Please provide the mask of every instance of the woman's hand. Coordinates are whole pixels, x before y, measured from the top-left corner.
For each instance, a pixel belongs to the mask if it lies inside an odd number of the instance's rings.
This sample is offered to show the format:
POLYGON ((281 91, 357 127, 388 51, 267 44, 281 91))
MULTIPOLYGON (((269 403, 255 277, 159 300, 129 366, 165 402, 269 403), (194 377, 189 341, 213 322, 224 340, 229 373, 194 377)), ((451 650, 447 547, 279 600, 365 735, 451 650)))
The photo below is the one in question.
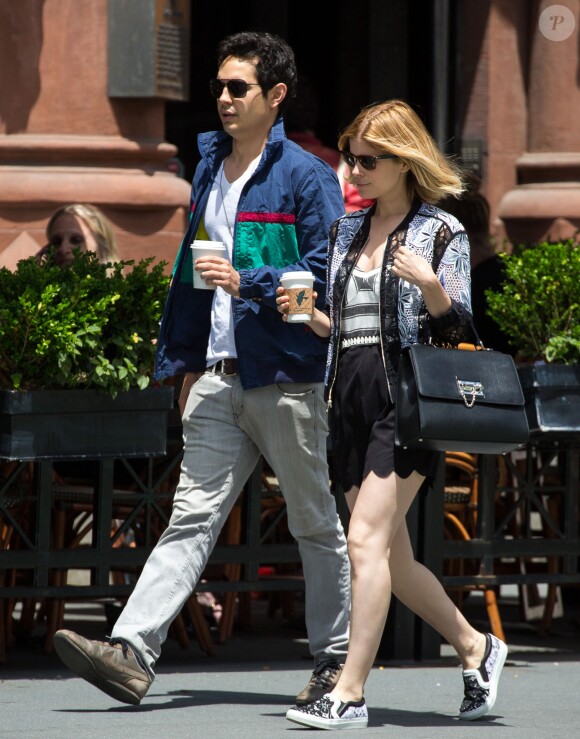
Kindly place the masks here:
POLYGON ((438 282, 437 278, 433 271, 431 264, 425 259, 405 247, 401 246, 394 252, 393 270, 394 274, 400 278, 420 288, 436 281, 438 282))
POLYGON ((194 267, 197 272, 199 272, 203 280, 209 285, 219 286, 229 294, 234 297, 239 297, 240 283, 240 276, 229 261, 220 257, 199 257, 195 262, 194 267))
POLYGON ((34 255, 37 263, 40 264, 45 260, 48 253, 50 249, 51 244, 46 244, 34 255))
MULTIPOLYGON (((314 307, 312 320, 303 322, 308 324, 314 333, 324 338, 330 336, 330 319, 325 313, 314 307)), ((282 319, 286 322, 289 310, 289 298, 284 288, 281 286, 276 289, 277 296, 276 300, 278 312, 282 313, 282 319)), ((316 291, 313 291, 312 296, 314 303, 318 295, 316 291)))
POLYGON ((451 307, 451 300, 428 261, 405 247, 401 246, 395 251, 392 270, 399 278, 419 287, 429 314, 435 318, 439 317, 448 312, 451 307))

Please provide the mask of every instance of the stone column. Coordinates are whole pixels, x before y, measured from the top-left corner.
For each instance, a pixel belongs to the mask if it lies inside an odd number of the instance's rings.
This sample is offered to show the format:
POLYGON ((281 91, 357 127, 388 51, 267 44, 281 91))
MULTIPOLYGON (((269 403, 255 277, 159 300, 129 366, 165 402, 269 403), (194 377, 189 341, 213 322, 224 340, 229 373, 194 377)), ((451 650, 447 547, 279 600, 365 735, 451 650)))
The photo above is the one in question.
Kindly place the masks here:
POLYGON ((107 46, 109 0, 11 0, 0 4, 0 68, 3 74, 0 89, 0 266, 14 266, 17 260, 30 255, 45 243, 44 228, 53 210, 69 202, 89 202, 101 208, 114 224, 122 259, 133 259, 151 255, 172 262, 182 236, 189 209, 189 184, 168 170, 168 160, 176 155, 176 148, 164 141, 164 100, 153 98, 109 98, 107 92, 108 70, 107 46))
POLYGON ((546 17, 541 23, 541 12, 555 4, 545 0, 529 2, 529 79, 527 101, 527 149, 517 160, 517 186, 506 193, 500 203, 499 212, 510 241, 528 243, 574 236, 580 227, 580 101, 580 88, 578 79, 580 31, 580 0, 567 0, 558 4, 569 9, 575 21, 575 28, 566 39, 558 38, 558 31, 565 31, 564 22, 571 31, 570 20, 546 17))
POLYGON ((505 229, 498 217, 498 206, 504 194, 516 185, 516 162, 526 148, 526 100, 525 85, 526 63, 521 51, 526 45, 525 32, 528 0, 462 0, 458 7, 459 17, 459 31, 457 42, 459 51, 458 82, 458 130, 462 152, 472 141, 481 144, 481 169, 478 173, 483 179, 482 191, 490 203, 490 232, 500 247, 505 239, 505 229))

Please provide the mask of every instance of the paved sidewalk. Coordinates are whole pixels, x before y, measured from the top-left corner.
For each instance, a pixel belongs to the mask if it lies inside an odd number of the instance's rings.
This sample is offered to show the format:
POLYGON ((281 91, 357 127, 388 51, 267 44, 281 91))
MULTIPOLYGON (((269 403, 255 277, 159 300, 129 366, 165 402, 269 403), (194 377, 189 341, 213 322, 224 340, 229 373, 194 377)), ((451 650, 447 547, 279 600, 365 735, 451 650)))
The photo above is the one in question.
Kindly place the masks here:
MULTIPOLYGON (((273 739, 314 733, 285 720, 284 714, 310 675, 311 664, 303 631, 284 626, 279 615, 272 621, 265 616, 262 602, 257 604, 252 632, 237 632, 225 645, 218 645, 216 657, 205 657, 195 642, 185 651, 169 639, 157 668, 157 679, 140 707, 132 707, 117 703, 65 669, 54 655, 41 654, 38 641, 28 645, 19 642, 8 654, 7 664, 0 665, 0 736, 52 739, 79 737, 160 739, 190 737, 273 739)), ((567 609, 563 618, 555 620, 548 638, 541 640, 532 625, 514 621, 505 623, 510 650, 493 714, 473 724, 455 718, 462 696, 461 672, 449 646, 442 647, 442 659, 432 664, 378 664, 370 674, 366 694, 371 719, 366 735, 433 739, 437 737, 526 739, 578 736, 580 729, 580 703, 577 696, 580 683, 580 622, 576 611, 567 609)), ((101 638, 107 629, 100 606, 76 606, 67 618, 67 626, 93 638, 101 638)), ((481 617, 485 611, 475 602, 469 607, 481 617)))

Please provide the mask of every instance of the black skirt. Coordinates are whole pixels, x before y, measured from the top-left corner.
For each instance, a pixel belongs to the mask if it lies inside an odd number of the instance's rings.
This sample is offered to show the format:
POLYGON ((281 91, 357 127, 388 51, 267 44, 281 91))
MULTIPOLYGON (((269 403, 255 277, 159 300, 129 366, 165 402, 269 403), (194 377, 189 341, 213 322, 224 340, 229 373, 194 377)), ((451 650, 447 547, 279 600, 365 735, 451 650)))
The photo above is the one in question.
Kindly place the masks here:
POLYGON ((345 492, 354 486, 359 487, 371 470, 380 478, 386 478, 394 471, 400 478, 407 478, 414 470, 429 479, 434 475, 440 453, 405 450, 395 445, 395 408, 389 396, 386 375, 379 344, 350 347, 340 353, 336 378, 332 393, 332 404, 329 411, 329 420, 332 451, 333 483, 345 492))

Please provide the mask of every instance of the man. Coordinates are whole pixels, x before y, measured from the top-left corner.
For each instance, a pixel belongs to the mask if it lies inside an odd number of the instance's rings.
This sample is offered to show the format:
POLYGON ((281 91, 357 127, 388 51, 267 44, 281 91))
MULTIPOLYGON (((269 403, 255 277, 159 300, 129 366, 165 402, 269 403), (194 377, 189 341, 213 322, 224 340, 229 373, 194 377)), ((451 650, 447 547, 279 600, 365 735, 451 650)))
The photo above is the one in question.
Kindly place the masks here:
POLYGON ((182 397, 184 456, 170 523, 147 562, 108 642, 90 641, 68 630, 58 631, 54 639, 56 651, 69 668, 117 700, 138 705, 154 679, 153 669, 170 625, 194 589, 231 508, 262 453, 269 460, 286 498, 289 526, 299 545, 305 578, 307 631, 316 666, 308 684, 296 699, 301 706, 320 697, 335 685, 347 647, 350 577, 345 538, 328 485, 325 410, 322 385, 327 345, 301 324, 289 325, 282 321, 275 302, 281 273, 300 269, 313 271, 320 304, 324 303, 326 250, 329 225, 344 211, 340 187, 330 167, 285 138, 281 114, 295 87, 296 75, 293 52, 283 40, 266 33, 239 33, 225 39, 218 48, 218 76, 210 85, 224 130, 198 136, 201 159, 193 180, 190 225, 180 249, 161 326, 157 360, 157 377, 185 373, 182 397), (195 268, 214 290, 192 289, 191 242, 204 238, 225 242, 231 258, 197 258, 195 268))

